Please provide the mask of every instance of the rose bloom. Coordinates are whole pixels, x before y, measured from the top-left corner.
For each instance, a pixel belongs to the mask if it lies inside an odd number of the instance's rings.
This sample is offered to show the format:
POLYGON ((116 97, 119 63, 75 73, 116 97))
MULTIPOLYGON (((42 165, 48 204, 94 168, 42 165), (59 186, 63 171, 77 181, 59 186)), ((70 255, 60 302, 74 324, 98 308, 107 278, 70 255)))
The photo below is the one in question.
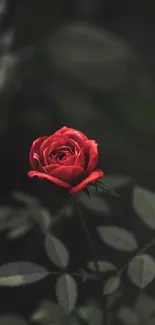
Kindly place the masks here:
POLYGON ((64 188, 68 189, 69 193, 76 193, 80 191, 85 188, 88 184, 94 182, 99 178, 104 177, 104 172, 101 170, 96 168, 98 161, 98 147, 97 143, 93 140, 89 140, 83 133, 77 130, 65 126, 60 129, 50 136, 44 136, 39 138, 34 141, 30 150, 29 156, 30 164, 33 169, 27 173, 30 178, 35 176, 41 179, 46 179, 64 188))

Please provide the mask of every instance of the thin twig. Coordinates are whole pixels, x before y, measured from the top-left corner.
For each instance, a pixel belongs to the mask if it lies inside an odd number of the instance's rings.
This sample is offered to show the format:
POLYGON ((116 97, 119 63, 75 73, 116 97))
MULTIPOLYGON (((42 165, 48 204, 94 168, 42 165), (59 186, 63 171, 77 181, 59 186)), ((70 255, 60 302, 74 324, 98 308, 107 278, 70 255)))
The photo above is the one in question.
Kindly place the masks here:
MULTIPOLYGON (((85 269, 80 269, 79 272, 67 272, 71 275, 75 277, 79 277, 82 278, 83 283, 84 282, 90 279, 97 280, 98 280, 98 277, 93 273, 89 273, 84 270, 85 269)), ((30 275, 32 276, 36 276, 44 274, 45 272, 41 271, 43 272, 35 272, 30 274, 26 273, 19 273, 15 274, 15 278, 17 276, 20 276, 25 277, 30 275)), ((46 271, 48 276, 53 275, 55 275, 59 276, 65 274, 66 272, 67 271, 46 271)), ((6 277, 7 279, 7 276, 6 277)))

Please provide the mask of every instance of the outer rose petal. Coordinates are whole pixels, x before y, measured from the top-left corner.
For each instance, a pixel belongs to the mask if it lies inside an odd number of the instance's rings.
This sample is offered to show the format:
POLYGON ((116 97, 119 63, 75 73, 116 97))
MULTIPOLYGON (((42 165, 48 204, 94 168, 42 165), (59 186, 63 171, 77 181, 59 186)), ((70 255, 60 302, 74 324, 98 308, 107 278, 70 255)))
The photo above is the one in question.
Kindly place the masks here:
POLYGON ((79 166, 74 166, 75 165, 71 166, 61 166, 52 171, 52 176, 53 176, 71 184, 73 184, 79 180, 84 176, 85 176, 85 172, 84 169, 79 166))
POLYGON ((80 142, 82 141, 80 140, 84 141, 89 139, 85 136, 85 134, 78 130, 71 128, 67 128, 69 127, 64 126, 53 134, 54 136, 57 135, 61 135, 63 134, 69 136, 70 139, 70 137, 79 143, 80 142))
POLYGON ((33 158, 37 163, 37 170, 41 172, 44 172, 44 165, 43 167, 40 161, 39 155, 36 153, 33 154, 33 158))
POLYGON ((89 183, 95 182, 96 179, 101 178, 104 176, 104 172, 101 170, 97 169, 94 171, 86 178, 80 183, 78 185, 74 186, 69 189, 69 193, 72 194, 76 193, 80 191, 86 187, 89 183))
POLYGON ((86 171, 88 174, 92 172, 95 169, 98 162, 98 144, 93 140, 89 140, 85 142, 86 147, 88 151, 88 164, 86 170, 86 171))
POLYGON ((64 136, 65 135, 74 140, 79 144, 81 145, 84 141, 88 140, 88 138, 81 132, 77 130, 72 129, 68 129, 68 130, 64 132, 64 136))
POLYGON ((44 164, 45 166, 49 164, 48 159, 48 155, 47 154, 48 148, 46 148, 43 152, 43 158, 44 164))
POLYGON ((37 169, 38 163, 34 158, 33 160, 33 154, 36 153, 39 155, 40 149, 41 144, 45 141, 44 140, 48 138, 47 136, 42 136, 44 137, 41 137, 35 140, 32 144, 29 154, 29 158, 30 164, 33 169, 37 169))
POLYGON ((54 136, 57 135, 61 135, 66 131, 68 130, 68 127, 65 126, 61 128, 53 134, 54 136))
POLYGON ((46 179, 62 187, 70 189, 69 188, 72 186, 66 182, 63 181, 54 177, 51 175, 45 173, 34 171, 36 170, 33 170, 28 172, 28 176, 31 178, 35 176, 41 179, 46 179))

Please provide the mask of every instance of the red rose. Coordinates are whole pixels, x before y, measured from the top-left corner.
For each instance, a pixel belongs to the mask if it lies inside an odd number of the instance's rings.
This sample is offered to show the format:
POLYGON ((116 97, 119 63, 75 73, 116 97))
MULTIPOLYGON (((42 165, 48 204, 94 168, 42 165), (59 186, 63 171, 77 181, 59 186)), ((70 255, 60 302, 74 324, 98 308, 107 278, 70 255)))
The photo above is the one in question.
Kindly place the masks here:
POLYGON ((98 162, 98 145, 94 140, 90 140, 81 132, 71 128, 63 127, 51 136, 45 136, 41 137, 34 141, 30 150, 29 157, 30 162, 32 170, 28 172, 29 177, 33 177, 36 176, 42 179, 45 178, 54 183, 62 187, 69 189, 69 193, 75 193, 81 190, 86 187, 88 183, 95 182, 95 180, 104 176, 104 172, 101 170, 95 168, 98 162))

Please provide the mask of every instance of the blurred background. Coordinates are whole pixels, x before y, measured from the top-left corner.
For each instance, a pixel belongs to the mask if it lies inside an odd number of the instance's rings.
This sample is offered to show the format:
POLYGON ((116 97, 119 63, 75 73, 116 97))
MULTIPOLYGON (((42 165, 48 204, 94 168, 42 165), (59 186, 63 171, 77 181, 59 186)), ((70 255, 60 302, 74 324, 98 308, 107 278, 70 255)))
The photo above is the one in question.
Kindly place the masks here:
POLYGON ((154 124, 154 89, 155 67, 154 57, 155 51, 154 24, 154 3, 150 1, 147 5, 136 1, 132 3, 121 1, 95 1, 91 0, 67 1, 60 0, 55 2, 45 0, 44 4, 40 0, 26 1, 14 1, 0 0, 0 51, 1 57, 0 96, 1 146, 3 171, 5 168, 3 183, 9 192, 10 186, 23 186, 23 182, 27 182, 27 172, 29 165, 27 157, 32 140, 41 135, 50 134, 63 125, 79 129, 99 142, 101 163, 106 172, 126 173, 131 175, 142 184, 152 187, 154 186, 154 165, 155 161, 154 144, 155 131, 154 124))
MULTIPOLYGON (((142 242, 147 242, 147 232, 131 214, 129 207, 129 202, 133 185, 136 184, 151 191, 155 191, 155 108, 155 22, 154 18, 155 2, 151 1, 147 2, 115 0, 60 0, 54 1, 42 0, 0 0, 0 128, 1 206, 19 206, 11 197, 13 191, 23 192, 36 197, 40 200, 41 204, 52 212, 52 207, 50 192, 50 185, 45 182, 29 179, 27 175, 29 168, 28 154, 32 141, 38 137, 51 134, 64 125, 81 130, 89 137, 96 140, 99 144, 100 158, 100 167, 104 170, 106 175, 122 175, 135 181, 129 181, 129 187, 121 192, 127 201, 120 208, 118 224, 125 224, 127 228, 132 227, 142 242)), ((13 289, 3 288, 0 292, 0 309, 2 313, 14 312, 24 314, 26 318, 35 308, 38 302, 43 298, 50 295, 48 280, 47 283, 29 286, 24 289, 13 289)), ((1 265, 9 261, 40 258, 45 263, 42 250, 43 237, 34 228, 26 237, 10 241, 3 230, 7 227, 2 226, 1 238, 0 261, 1 265)), ((79 224, 68 220, 61 223, 60 238, 67 242, 68 248, 73 250, 73 269, 77 268, 89 258, 84 236, 79 224)), ((88 286, 83 288, 82 284, 81 298, 95 296, 94 292, 98 290, 88 286)), ((116 257, 119 265, 124 263, 122 257, 116 257)), ((94 221, 90 217, 90 228, 94 228, 94 221)), ((113 257, 113 253, 106 252, 106 256, 113 257)), ((133 300, 128 290, 127 299, 133 300)), ((99 253, 103 259, 102 249, 98 248, 99 253)), ((3 325, 12 325, 13 323, 4 323, 3 325)), ((153 235, 148 232, 148 238, 153 235)))

